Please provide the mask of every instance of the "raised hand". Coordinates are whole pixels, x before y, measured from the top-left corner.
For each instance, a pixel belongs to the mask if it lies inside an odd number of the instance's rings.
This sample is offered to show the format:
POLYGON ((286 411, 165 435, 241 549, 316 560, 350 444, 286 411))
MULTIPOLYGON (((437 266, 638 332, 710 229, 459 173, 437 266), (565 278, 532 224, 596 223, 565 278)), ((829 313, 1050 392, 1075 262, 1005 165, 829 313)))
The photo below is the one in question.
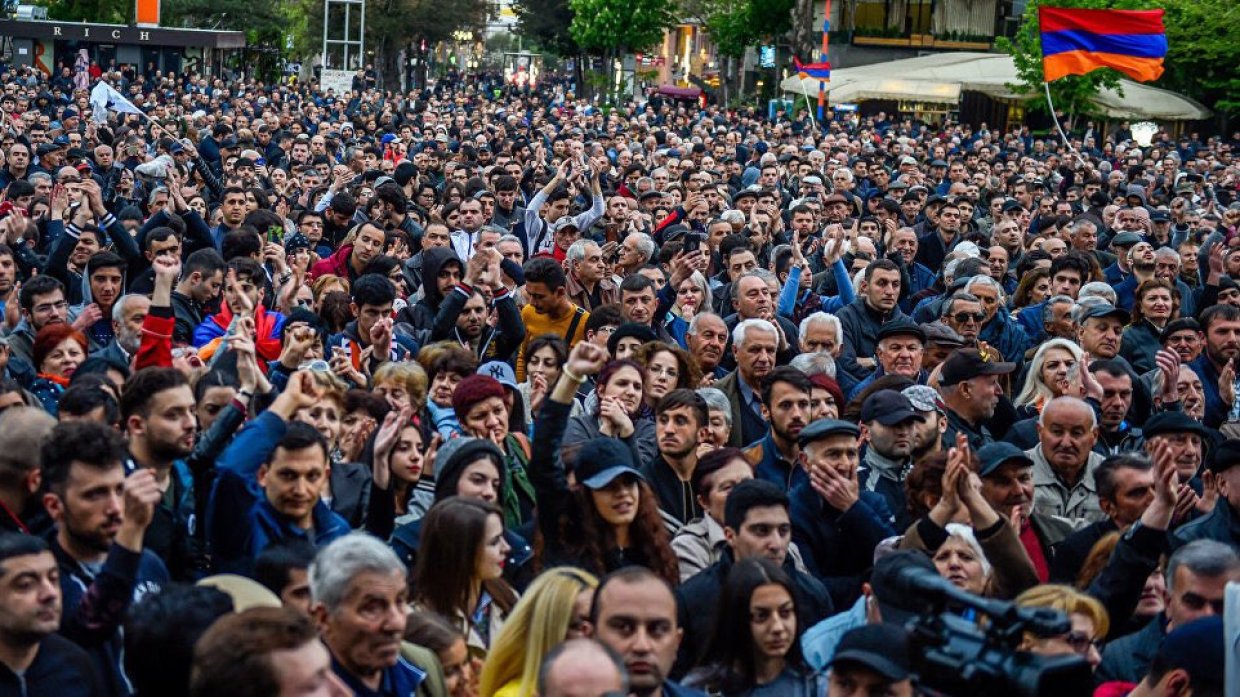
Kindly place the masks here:
POLYGON ((1178 387, 1178 378, 1180 371, 1180 359, 1179 354, 1172 350, 1164 348, 1157 352, 1155 359, 1162 385, 1159 395, 1163 404, 1169 404, 1179 402, 1181 398, 1178 387))
POLYGON ((582 341, 572 348, 566 364, 566 369, 578 377, 585 377, 596 374, 601 370, 608 360, 608 355, 606 350, 589 342, 582 341))

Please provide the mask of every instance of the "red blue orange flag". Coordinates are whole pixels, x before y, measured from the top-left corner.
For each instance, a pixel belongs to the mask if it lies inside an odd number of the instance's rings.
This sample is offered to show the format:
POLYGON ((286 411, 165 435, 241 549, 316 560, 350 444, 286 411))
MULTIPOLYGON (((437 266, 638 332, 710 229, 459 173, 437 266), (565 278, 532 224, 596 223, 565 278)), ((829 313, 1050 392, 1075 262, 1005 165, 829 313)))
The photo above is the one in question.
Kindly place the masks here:
POLYGON ((1162 9, 1145 10, 1074 9, 1042 6, 1038 9, 1045 81, 1050 82, 1068 75, 1083 75, 1100 68, 1110 67, 1137 81, 1146 82, 1157 79, 1163 73, 1163 59, 1168 50, 1162 9))
POLYGON ((830 70, 831 66, 830 62, 824 61, 816 63, 802 64, 799 60, 794 57, 793 61, 799 77, 803 79, 809 78, 813 78, 821 80, 828 80, 830 77, 830 70))

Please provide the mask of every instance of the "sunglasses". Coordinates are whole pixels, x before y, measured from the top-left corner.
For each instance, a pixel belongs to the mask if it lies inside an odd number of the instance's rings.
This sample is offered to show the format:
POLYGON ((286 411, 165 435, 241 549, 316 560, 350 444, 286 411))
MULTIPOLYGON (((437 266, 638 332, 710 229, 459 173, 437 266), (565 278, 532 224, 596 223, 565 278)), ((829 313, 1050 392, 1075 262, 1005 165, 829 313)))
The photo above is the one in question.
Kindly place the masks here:
POLYGON ((981 323, 985 318, 985 313, 976 313, 958 312, 951 316, 957 322, 962 324, 970 322, 981 323))

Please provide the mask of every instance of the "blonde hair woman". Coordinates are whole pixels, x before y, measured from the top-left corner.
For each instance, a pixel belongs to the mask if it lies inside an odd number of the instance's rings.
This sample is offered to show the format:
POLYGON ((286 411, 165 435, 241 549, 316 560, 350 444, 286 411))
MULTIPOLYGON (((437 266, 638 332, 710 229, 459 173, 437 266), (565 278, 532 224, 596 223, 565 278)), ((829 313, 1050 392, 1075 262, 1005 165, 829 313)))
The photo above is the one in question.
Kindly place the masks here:
POLYGON ((1027 633, 1023 639, 1020 649, 1043 655, 1078 655, 1089 663, 1092 669, 1096 670, 1101 661, 1100 641, 1109 632, 1109 616, 1103 605, 1095 598, 1066 585, 1047 584, 1037 586, 1022 593, 1014 600, 1017 606, 1025 608, 1049 608, 1065 613, 1070 618, 1071 630, 1065 634, 1053 637, 1040 637, 1027 633))
POLYGON ((510 614, 492 645, 482 672, 479 697, 529 697, 534 694, 540 665, 549 650, 567 639, 590 636, 589 613, 598 580, 591 573, 572 567, 557 567, 548 570, 535 579, 510 614))
POLYGON ((1081 365, 1084 358, 1083 350, 1076 344, 1060 337, 1043 343, 1034 354, 1023 387, 1014 402, 1025 418, 1039 414, 1042 406, 1052 399, 1063 396, 1079 396, 1080 373, 1087 368, 1081 365))

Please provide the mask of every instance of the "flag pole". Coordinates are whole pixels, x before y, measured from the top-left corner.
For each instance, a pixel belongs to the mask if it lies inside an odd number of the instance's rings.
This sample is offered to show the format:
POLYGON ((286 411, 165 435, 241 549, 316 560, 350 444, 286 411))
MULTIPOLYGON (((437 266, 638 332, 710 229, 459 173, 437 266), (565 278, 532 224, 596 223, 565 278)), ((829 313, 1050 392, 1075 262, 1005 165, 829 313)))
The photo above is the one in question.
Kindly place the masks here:
POLYGON ((1056 114, 1052 99, 1051 92, 1049 88, 1049 82, 1043 81, 1048 108, 1054 124, 1058 133, 1067 149, 1074 155, 1080 164, 1087 165, 1083 157, 1072 144, 1070 139, 1063 129, 1056 114))

